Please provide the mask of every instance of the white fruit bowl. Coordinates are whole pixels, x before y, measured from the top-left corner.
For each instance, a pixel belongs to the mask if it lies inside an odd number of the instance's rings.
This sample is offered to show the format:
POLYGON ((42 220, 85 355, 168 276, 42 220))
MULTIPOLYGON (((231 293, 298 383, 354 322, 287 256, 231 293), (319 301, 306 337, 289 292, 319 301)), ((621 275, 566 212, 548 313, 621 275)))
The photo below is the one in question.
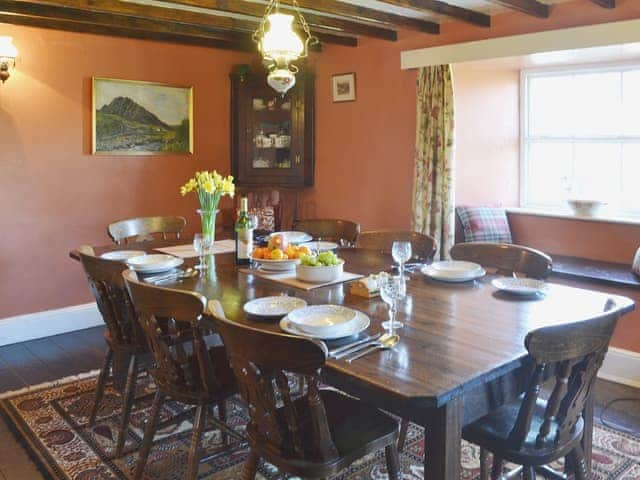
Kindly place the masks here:
POLYGON ((312 283, 327 283, 338 279, 342 274, 344 270, 344 261, 341 261, 339 264, 331 266, 311 266, 299 264, 296 267, 296 278, 301 281, 312 283))

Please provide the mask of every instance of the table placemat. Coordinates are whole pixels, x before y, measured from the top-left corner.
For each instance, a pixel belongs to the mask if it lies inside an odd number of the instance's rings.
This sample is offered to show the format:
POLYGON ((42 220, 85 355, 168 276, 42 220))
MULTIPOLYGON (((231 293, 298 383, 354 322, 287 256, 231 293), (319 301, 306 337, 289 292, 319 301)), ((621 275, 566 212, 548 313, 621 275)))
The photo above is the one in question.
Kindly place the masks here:
POLYGON ((297 280, 295 270, 284 272, 274 272, 276 273, 267 272, 257 269, 243 268, 239 271, 246 274, 250 274, 289 286, 308 291, 314 289, 336 284, 352 281, 363 277, 363 275, 349 272, 345 272, 337 279, 333 281, 324 283, 310 283, 297 280))
MULTIPOLYGON (((192 258, 200 256, 194 249, 192 244, 187 244, 185 245, 181 245, 169 247, 157 248, 155 250, 181 258, 192 258)), ((229 240, 223 240, 215 241, 212 251, 213 254, 230 253, 235 252, 235 240, 227 239, 229 240)))

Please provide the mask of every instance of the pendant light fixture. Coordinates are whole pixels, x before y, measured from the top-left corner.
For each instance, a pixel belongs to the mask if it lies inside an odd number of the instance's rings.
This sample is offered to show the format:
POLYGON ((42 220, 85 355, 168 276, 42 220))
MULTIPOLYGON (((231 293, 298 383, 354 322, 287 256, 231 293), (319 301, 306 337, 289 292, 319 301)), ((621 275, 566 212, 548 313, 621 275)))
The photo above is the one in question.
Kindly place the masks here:
POLYGON ((267 76, 267 83, 275 90, 284 96, 296 83, 295 75, 298 71, 298 67, 291 63, 307 56, 309 46, 318 43, 317 37, 313 36, 300 10, 297 0, 293 0, 292 5, 294 9, 295 15, 280 13, 280 0, 270 0, 259 26, 253 35, 253 39, 256 43, 269 72, 267 76), (303 41, 293 29, 293 23, 296 18, 302 27, 303 32, 306 37, 303 41))

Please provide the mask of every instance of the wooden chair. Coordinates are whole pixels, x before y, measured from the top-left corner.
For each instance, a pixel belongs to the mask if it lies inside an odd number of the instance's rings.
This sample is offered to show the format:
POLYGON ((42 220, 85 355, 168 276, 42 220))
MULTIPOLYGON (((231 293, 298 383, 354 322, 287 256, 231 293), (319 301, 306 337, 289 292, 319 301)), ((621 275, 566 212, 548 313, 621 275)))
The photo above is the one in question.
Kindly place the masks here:
POLYGON ((520 273, 533 278, 543 279, 549 276, 552 270, 552 259, 543 252, 530 248, 518 245, 499 243, 470 242, 455 244, 450 252, 452 258, 456 260, 464 260, 478 263, 486 267, 494 268, 500 273, 509 275, 520 273))
POLYGON ((231 364, 238 380, 240 393, 249 406, 250 420, 247 429, 250 453, 245 465, 242 480, 254 479, 260 457, 278 467, 281 473, 308 478, 325 478, 336 474, 359 458, 384 447, 389 478, 395 480, 400 479, 400 468, 396 443, 398 426, 395 420, 373 407, 333 390, 319 390, 319 372, 327 359, 327 347, 320 342, 278 333, 267 333, 220 318, 214 320, 227 348, 231 364), (308 386, 306 394, 293 400, 285 371, 304 376, 308 386))
POLYGON ((523 465, 523 479, 530 480, 536 479, 536 467, 555 478, 565 478, 545 465, 566 456, 567 464, 573 472, 576 480, 584 480, 589 477, 581 444, 585 421, 582 414, 605 355, 619 316, 612 301, 608 301, 604 313, 584 321, 563 325, 544 327, 530 332, 525 339, 525 345, 531 358, 535 364, 526 391, 517 401, 507 404, 463 429, 463 438, 481 447, 481 480, 488 480, 487 451, 492 452, 494 456, 491 479, 501 478, 503 460, 523 465), (551 393, 548 399, 543 399, 540 394, 543 381, 548 374, 552 375, 551 393))
POLYGON ((386 253, 391 253, 393 241, 409 241, 412 245, 412 252, 413 258, 421 260, 428 260, 432 258, 436 252, 437 246, 436 240, 432 236, 411 231, 379 230, 381 231, 367 231, 360 234, 356 243, 356 247, 361 248, 379 250, 386 253))
POLYGON ((92 247, 83 246, 78 249, 81 262, 87 276, 90 287, 106 326, 105 337, 107 349, 98 379, 95 398, 89 417, 89 426, 94 425, 104 393, 106 384, 111 372, 114 382, 114 386, 122 390, 121 374, 114 365, 114 360, 128 366, 125 384, 123 390, 123 410, 115 448, 115 456, 120 457, 123 451, 129 419, 135 395, 137 379, 141 369, 150 363, 150 356, 122 277, 122 272, 128 268, 124 263, 95 257, 92 247))
POLYGON ((207 411, 217 405, 220 422, 216 422, 214 415, 210 418, 221 430, 226 442, 227 434, 238 435, 222 423, 226 420, 225 400, 237 393, 236 381, 227 360, 225 348, 219 343, 208 347, 204 338, 207 331, 200 326, 200 320, 206 308, 206 299, 200 294, 152 286, 138 281, 135 272, 129 270, 123 273, 125 282, 138 315, 139 322, 155 360, 155 368, 149 369, 157 388, 149 418, 147 422, 133 478, 138 480, 142 477, 158 424, 160 410, 167 397, 189 405, 197 405, 188 459, 186 478, 196 479, 201 455, 199 445, 207 419, 207 411))
POLYGON ((186 218, 179 216, 158 216, 154 217, 141 217, 122 220, 109 224, 108 229, 108 233, 111 239, 117 244, 126 243, 130 237, 136 237, 136 241, 148 240, 154 234, 161 234, 163 239, 167 239, 167 234, 175 234, 175 237, 179 239, 182 231, 186 224, 186 218))
POLYGON ((315 239, 320 239, 337 243, 342 246, 353 246, 357 240, 360 230, 360 225, 352 221, 333 219, 305 219, 303 220, 295 220, 293 224, 293 229, 297 231, 302 231, 310 234, 315 239))

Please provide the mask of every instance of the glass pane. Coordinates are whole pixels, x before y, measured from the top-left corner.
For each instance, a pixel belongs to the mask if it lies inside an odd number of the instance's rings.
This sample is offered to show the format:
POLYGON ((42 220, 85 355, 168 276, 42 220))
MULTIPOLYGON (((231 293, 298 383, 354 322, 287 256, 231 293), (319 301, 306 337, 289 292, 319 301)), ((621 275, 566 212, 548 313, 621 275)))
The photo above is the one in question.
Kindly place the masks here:
POLYGON ((267 98, 253 98, 252 103, 254 152, 251 165, 253 169, 276 168, 292 168, 291 150, 292 136, 292 122, 291 118, 292 102, 289 98, 271 97, 267 98))
POLYGON ((580 137, 617 135, 621 133, 622 108, 621 89, 621 72, 600 72, 596 73, 575 75, 572 87, 572 93, 576 100, 574 104, 575 112, 574 120, 575 124, 575 135, 580 137))
POLYGON ((527 161, 528 169, 526 173, 527 187, 527 204, 545 206, 564 206, 567 196, 567 191, 570 185, 572 173, 572 145, 568 143, 561 143, 533 142, 529 144, 527 161))
POLYGON ((640 179, 640 143, 631 143, 623 145, 622 151, 622 171, 621 208, 628 210, 637 210, 640 214, 640 194, 638 190, 638 183, 640 179))
POLYGON ((623 73, 623 112, 622 116, 623 132, 625 135, 640 136, 640 70, 627 71, 623 73))
POLYGON ((572 88, 572 77, 568 75, 562 76, 532 77, 529 82, 529 136, 559 136, 563 137, 572 136, 573 128, 572 88))
POLYGON ((621 174, 621 144, 617 143, 576 143, 574 147, 575 162, 571 196, 575 198, 600 200, 605 201, 611 206, 616 207, 619 203, 619 198, 621 174))

